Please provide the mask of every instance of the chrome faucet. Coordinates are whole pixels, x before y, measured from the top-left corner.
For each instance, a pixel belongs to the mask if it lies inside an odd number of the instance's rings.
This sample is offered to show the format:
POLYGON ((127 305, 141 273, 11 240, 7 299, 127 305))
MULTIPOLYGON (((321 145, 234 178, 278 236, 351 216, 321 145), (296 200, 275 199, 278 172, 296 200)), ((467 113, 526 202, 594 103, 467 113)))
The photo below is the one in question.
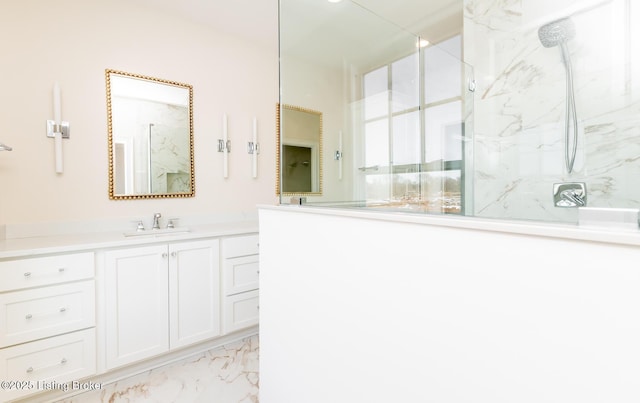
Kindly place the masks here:
POLYGON ((152 229, 160 229, 159 218, 160 220, 161 214, 159 213, 155 213, 153 219, 153 224, 152 229))
POLYGON ((561 192, 561 196, 566 200, 570 201, 575 206, 582 207, 586 205, 583 195, 578 192, 574 189, 569 189, 561 192))

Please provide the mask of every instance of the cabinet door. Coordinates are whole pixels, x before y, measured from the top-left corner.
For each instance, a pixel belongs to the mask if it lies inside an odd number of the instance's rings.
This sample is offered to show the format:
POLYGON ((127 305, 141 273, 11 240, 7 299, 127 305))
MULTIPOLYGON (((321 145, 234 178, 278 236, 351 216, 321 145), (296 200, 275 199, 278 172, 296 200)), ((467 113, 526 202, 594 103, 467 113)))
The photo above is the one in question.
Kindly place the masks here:
MULTIPOLYGON (((95 329, 93 328, 43 339, 6 348, 0 350, 0 380, 19 381, 18 384, 26 385, 31 387, 0 389, 0 401, 4 402, 45 389, 42 383, 71 387, 71 381, 80 379, 96 373, 96 362, 95 329)), ((34 399, 33 401, 44 401, 45 399, 34 399)))
POLYGON ((8 260, 0 262, 0 292, 13 291, 20 289, 39 287, 70 282, 85 279, 92 279, 95 274, 94 252, 84 252, 82 253, 73 253, 61 255, 8 260))
POLYGON ((110 369, 162 353, 168 351, 169 346, 168 319, 168 282, 167 245, 109 251, 105 252, 106 346, 106 366, 110 369))
POLYGON ((247 256, 225 259, 223 265, 223 288, 225 296, 233 295, 242 292, 254 290, 259 288, 259 255, 251 255, 247 256))
POLYGON ((176 348, 220 335, 220 293, 219 240, 206 240, 173 244, 169 245, 170 323, 171 334, 170 341, 170 348, 176 348))
POLYGON ((258 290, 254 290, 225 297, 224 316, 224 332, 226 334, 252 326, 257 325, 259 321, 259 295, 258 290))
POLYGON ((0 294, 0 347, 4 347, 95 326, 95 286, 93 280, 78 282, 0 294))

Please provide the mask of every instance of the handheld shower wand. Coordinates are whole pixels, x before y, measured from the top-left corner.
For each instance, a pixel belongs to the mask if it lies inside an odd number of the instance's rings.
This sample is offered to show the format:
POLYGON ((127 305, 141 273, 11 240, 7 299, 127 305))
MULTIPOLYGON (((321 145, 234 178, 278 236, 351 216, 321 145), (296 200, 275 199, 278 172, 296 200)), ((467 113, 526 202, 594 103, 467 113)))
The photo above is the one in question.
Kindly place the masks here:
POLYGON ((573 80, 572 65, 568 48, 567 41, 571 39, 575 36, 575 26, 572 20, 568 18, 563 18, 546 24, 539 28, 538 33, 539 38, 543 46, 547 48, 559 46, 561 51, 566 71, 565 134, 565 162, 568 173, 572 172, 576 156, 578 137, 578 127, 573 80), (573 123, 573 136, 570 148, 570 115, 573 123))

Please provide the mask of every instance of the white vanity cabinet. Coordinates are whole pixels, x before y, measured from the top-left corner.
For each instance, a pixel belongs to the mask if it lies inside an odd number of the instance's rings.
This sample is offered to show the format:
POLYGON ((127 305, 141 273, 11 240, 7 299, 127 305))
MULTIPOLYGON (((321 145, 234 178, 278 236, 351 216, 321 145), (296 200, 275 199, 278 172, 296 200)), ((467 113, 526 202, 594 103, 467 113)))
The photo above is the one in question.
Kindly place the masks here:
POLYGON ((82 252, 56 255, 0 260, 0 380, 29 382, 30 387, 0 389, 0 402, 37 392, 37 381, 65 382, 91 375, 96 372, 95 333, 95 261, 93 252, 82 252))
POLYGON ((105 251, 104 283, 105 303, 105 364, 108 370, 220 335, 220 323, 219 319, 220 301, 219 241, 215 239, 200 240, 105 251))
POLYGON ((225 238, 222 245, 223 263, 222 279, 223 285, 223 332, 226 334, 258 324, 259 312, 259 299, 258 295, 259 283, 259 255, 258 234, 225 238))

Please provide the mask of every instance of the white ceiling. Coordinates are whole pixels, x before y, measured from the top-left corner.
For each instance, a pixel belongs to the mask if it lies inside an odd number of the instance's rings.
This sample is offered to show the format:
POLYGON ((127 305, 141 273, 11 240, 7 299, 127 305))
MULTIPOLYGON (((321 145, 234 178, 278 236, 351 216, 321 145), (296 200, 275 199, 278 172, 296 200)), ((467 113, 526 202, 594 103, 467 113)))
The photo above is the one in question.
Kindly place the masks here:
MULTIPOLYGON (((239 36, 271 46, 277 46, 278 0, 130 0, 149 6, 166 10, 171 13, 184 15, 185 17, 210 26, 219 31, 239 36)), ((445 20, 453 15, 460 15, 462 8, 462 0, 355 0, 354 2, 372 11, 380 16, 409 31, 427 37, 431 34, 424 30, 435 22, 445 20)), ((312 0, 319 2, 326 2, 326 0, 312 0)))
POLYGON ((461 16, 462 8, 463 7, 462 0, 354 0, 354 2, 359 4, 380 16, 413 33, 423 36, 428 36, 428 27, 452 16, 461 16))

